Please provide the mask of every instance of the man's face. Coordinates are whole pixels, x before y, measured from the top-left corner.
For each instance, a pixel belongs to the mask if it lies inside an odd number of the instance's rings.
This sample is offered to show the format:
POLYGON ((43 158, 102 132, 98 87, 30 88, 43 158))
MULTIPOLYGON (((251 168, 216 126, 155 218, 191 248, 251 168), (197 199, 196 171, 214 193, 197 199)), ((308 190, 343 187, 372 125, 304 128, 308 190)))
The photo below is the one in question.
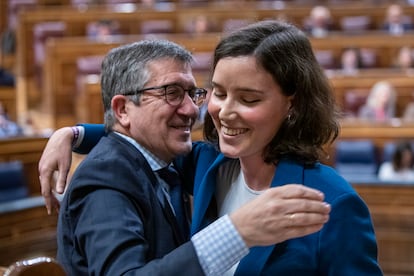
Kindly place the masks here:
MULTIPOLYGON (((191 132, 191 128, 198 116, 199 110, 187 93, 180 105, 174 106, 166 102, 164 95, 164 89, 155 89, 143 92, 140 99, 140 105, 135 105, 132 101, 128 101, 125 106, 129 122, 129 135, 146 148, 158 157, 168 162, 177 156, 188 153, 192 149, 191 132)), ((175 84, 187 89, 195 87, 195 80, 193 76, 189 65, 170 59, 163 59, 152 62, 148 66, 151 75, 150 79, 144 88, 161 86, 169 84, 175 84)))

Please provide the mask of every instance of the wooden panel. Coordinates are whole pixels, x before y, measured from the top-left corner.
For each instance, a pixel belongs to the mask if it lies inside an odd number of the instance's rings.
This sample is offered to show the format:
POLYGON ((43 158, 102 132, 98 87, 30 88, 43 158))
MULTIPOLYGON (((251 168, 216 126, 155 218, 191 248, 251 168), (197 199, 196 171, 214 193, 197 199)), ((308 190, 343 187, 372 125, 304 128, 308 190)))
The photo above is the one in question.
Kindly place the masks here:
POLYGON ((385 275, 414 275, 414 200, 414 185, 410 185, 388 184, 384 185, 378 184, 352 184, 367 204, 370 210, 374 225, 377 238, 379 255, 379 262, 383 270, 385 275))
POLYGON ((56 243, 56 236, 57 214, 47 215, 46 209, 42 197, 35 197, 12 202, 0 204, 0 266, 7 266, 18 260, 40 256, 44 256, 55 257, 57 248, 56 243), (8 210, 4 211, 6 207, 8 210))
MULTIPOLYGON (((32 82, 35 75, 33 51, 33 26, 39 22, 50 21, 64 21, 67 26, 64 36, 84 36, 86 31, 86 25, 90 22, 104 18, 118 21, 127 34, 139 34, 141 22, 156 19, 169 19, 173 24, 175 32, 185 32, 189 20, 200 14, 204 14, 213 21, 217 22, 219 31, 223 29, 221 25, 228 19, 247 19, 252 21, 270 18, 285 18, 298 26, 302 26, 304 18, 308 16, 311 8, 313 7, 312 3, 284 3, 282 7, 271 3, 256 3, 252 1, 235 6, 236 2, 229 3, 210 3, 205 7, 196 6, 174 5, 160 10, 148 9, 133 9, 128 12, 118 11, 105 7, 94 6, 82 10, 69 6, 51 7, 22 12, 19 16, 17 31, 17 77, 29 78, 25 81, 32 82)), ((374 5, 365 3, 355 2, 351 4, 341 4, 329 5, 334 19, 334 26, 338 28, 342 17, 352 15, 369 15, 373 21, 373 28, 378 29, 382 23, 387 4, 374 5)), ((27 98, 29 104, 38 99, 38 88, 30 86, 22 86, 22 89, 30 89, 35 91, 23 91, 34 98, 27 98)), ((414 6, 403 6, 404 11, 408 14, 413 14, 414 6)), ((334 44, 339 42, 332 40, 334 44)))
POLYGON ((414 123, 405 123, 397 119, 393 121, 385 123, 363 122, 356 120, 351 120, 349 121, 345 120, 341 122, 341 129, 339 137, 341 139, 371 139, 377 147, 383 147, 385 143, 392 141, 401 140, 403 139, 414 140, 414 123))
POLYGON ((414 86, 414 81, 413 72, 391 69, 370 69, 366 70, 360 70, 356 75, 332 74, 330 76, 330 80, 333 87, 337 103, 342 107, 344 106, 345 98, 347 91, 355 89, 366 91, 366 96, 368 96, 370 89, 376 82, 383 81, 389 81, 395 88, 397 92, 396 117, 401 117, 407 104, 413 100, 414 86))
POLYGON ((0 162, 16 160, 20 160, 23 164, 26 177, 29 187, 29 193, 32 195, 40 195, 40 184, 38 174, 38 162, 45 146, 48 138, 44 137, 20 137, 22 138, 4 139, 0 139, 0 162))
MULTIPOLYGON (((123 27, 121 28, 129 30, 126 34, 139 34, 139 26, 141 22, 153 19, 167 19, 171 21, 175 27, 175 32, 185 32, 184 26, 189 18, 193 18, 200 14, 204 14, 213 21, 217 22, 221 31, 221 26, 225 20, 239 18, 255 20, 269 18, 276 18, 281 17, 286 18, 293 23, 302 26, 304 18, 308 16, 313 5, 301 3, 300 5, 293 3, 284 4, 283 9, 275 7, 272 3, 264 4, 250 2, 236 7, 234 3, 217 3, 202 7, 186 6, 172 6, 167 9, 158 10, 148 9, 136 9, 129 12, 115 11, 112 9, 104 7, 91 7, 81 12, 77 9, 70 6, 38 9, 24 12, 19 15, 19 22, 17 31, 19 43, 18 51, 23 63, 19 63, 19 74, 24 75, 33 73, 33 68, 31 68, 33 61, 32 45, 33 41, 33 26, 37 23, 47 21, 62 21, 67 23, 68 29, 66 33, 67 36, 77 36, 85 34, 86 26, 89 22, 104 18, 118 21, 123 27)), ((334 22, 334 26, 339 30, 340 21, 343 17, 353 15, 351 16, 367 15, 371 17, 373 21, 373 27, 378 30, 383 22, 387 4, 377 5, 368 4, 364 3, 360 4, 353 3, 352 5, 347 4, 330 6, 334 22)), ((404 12, 409 15, 414 13, 414 7, 409 5, 403 6, 404 12)))
POLYGON ((6 30, 8 23, 8 1, 0 1, 0 34, 1 34, 6 30))
POLYGON ((78 123, 103 123, 104 119, 104 113, 101 92, 99 80, 99 76, 95 75, 89 75, 79 81, 79 88, 77 96, 75 99, 76 121, 78 123))
POLYGON ((115 40, 102 43, 82 37, 54 39, 49 40, 47 44, 47 53, 44 71, 44 87, 42 97, 43 113, 48 115, 52 124, 48 127, 54 128, 77 123, 75 115, 77 107, 74 102, 77 89, 76 84, 76 62, 78 58, 86 56, 94 56, 105 55, 109 50, 122 44, 137 41, 146 38, 162 38, 171 40, 184 46, 193 52, 212 52, 219 39, 220 35, 214 34, 205 35, 196 39, 190 35, 182 34, 178 34, 142 36, 138 35, 132 36, 122 36, 115 40))
MULTIPOLYGON (((75 112, 73 98, 73 94, 76 89, 76 75, 74 75, 77 58, 90 55, 105 55, 109 49, 127 43, 149 37, 137 35, 135 36, 121 36, 114 40, 103 43, 88 39, 83 37, 50 39, 47 44, 47 51, 46 62, 44 68, 44 86, 42 98, 44 112, 50 113, 52 123, 51 128, 57 128, 68 124, 75 123, 75 112)), ((391 41, 387 35, 375 33, 375 34, 360 36, 346 36, 336 37, 335 41, 341 41, 332 44, 332 38, 310 40, 316 45, 313 47, 329 47, 333 48, 337 47, 338 52, 344 45, 351 44, 358 46, 370 45, 373 47, 376 45, 390 50, 411 43, 414 47, 414 34, 400 37, 391 41), (377 42, 377 44, 372 44, 371 39, 377 42), (380 44, 377 41, 385 41, 380 44)), ((213 33, 200 37, 194 37, 184 34, 154 35, 150 37, 169 39, 185 46, 193 52, 206 52, 213 51, 220 37, 219 33, 213 33)), ((365 81, 361 82, 355 80, 355 76, 344 77, 336 74, 332 75, 331 80, 336 89, 338 86, 338 99, 341 104, 343 101, 343 96, 345 89, 351 85, 360 84, 366 87, 383 76, 385 77, 385 73, 379 74, 372 73, 372 75, 364 77, 365 81)), ((407 99, 411 96, 409 87, 414 82, 409 74, 403 74, 399 73, 389 77, 395 84, 405 88, 400 90, 402 97, 398 104, 401 110, 405 104, 407 99)), ((388 71, 391 75, 393 71, 388 71)))

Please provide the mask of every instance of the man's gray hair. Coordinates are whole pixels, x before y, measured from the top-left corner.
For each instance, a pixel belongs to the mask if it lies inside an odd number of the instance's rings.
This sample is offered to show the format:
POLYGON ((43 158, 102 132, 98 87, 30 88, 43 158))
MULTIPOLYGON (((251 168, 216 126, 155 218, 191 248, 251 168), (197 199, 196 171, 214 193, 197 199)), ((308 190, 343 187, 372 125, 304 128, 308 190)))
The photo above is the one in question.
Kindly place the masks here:
MULTIPOLYGON (((173 42, 165 40, 144 40, 136 42, 118 47, 111 50, 109 52, 103 60, 101 74, 101 89, 105 115, 104 116, 105 126, 107 130, 111 130, 116 121, 111 106, 111 101, 114 96, 143 89, 152 76, 148 69, 147 65, 151 62, 162 59, 173 59, 187 64, 191 64, 193 60, 191 53, 183 47, 173 42)), ((139 104, 139 95, 132 97, 132 100, 139 104)))

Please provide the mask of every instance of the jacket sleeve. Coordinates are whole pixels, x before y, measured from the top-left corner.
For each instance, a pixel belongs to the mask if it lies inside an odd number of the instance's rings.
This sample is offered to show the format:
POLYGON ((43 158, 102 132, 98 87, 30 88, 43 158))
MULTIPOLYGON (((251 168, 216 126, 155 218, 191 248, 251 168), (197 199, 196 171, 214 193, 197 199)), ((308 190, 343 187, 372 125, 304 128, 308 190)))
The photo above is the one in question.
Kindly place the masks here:
MULTIPOLYGON (((88 269, 87 274, 92 275, 165 275, 165 273, 172 275, 204 275, 200 265, 192 242, 187 242, 163 257, 153 259, 149 258, 151 249, 150 242, 146 238, 145 231, 149 231, 144 224, 146 214, 136 211, 136 207, 124 193, 110 189, 101 189, 85 196, 81 196, 72 203, 72 208, 67 219, 72 219, 71 224, 75 226, 73 230, 75 246, 80 259, 88 259, 88 269)), ((75 262, 69 266, 76 266, 75 262)))
POLYGON ((84 133, 83 137, 81 137, 77 138, 82 140, 81 141, 78 147, 74 148, 73 149, 74 152, 81 154, 86 154, 90 152, 93 147, 97 144, 101 137, 102 137, 106 134, 105 129, 103 124, 78 124, 78 126, 82 126, 84 129, 84 133))
POLYGON ((377 259, 377 245, 371 217, 368 208, 362 199, 355 193, 346 193, 331 202, 332 208, 329 221, 321 231, 320 240, 321 271, 325 271, 327 275, 343 276, 350 275, 367 275, 378 276, 383 275, 377 259))

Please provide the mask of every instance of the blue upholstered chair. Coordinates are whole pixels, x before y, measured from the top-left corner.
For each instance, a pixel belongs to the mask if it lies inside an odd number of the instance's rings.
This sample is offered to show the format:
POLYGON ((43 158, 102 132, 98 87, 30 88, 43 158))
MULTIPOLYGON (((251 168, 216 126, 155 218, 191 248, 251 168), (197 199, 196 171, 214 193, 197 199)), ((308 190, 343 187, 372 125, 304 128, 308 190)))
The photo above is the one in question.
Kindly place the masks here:
POLYGON ((18 161, 12 161, 8 162, 0 163, 0 202, 10 201, 23 198, 29 196, 29 191, 27 183, 25 176, 22 162, 18 161))
POLYGON ((336 142, 335 161, 335 167, 337 171, 349 181, 354 182, 363 182, 375 180, 377 176, 378 162, 376 148, 372 140, 340 140, 336 142))

